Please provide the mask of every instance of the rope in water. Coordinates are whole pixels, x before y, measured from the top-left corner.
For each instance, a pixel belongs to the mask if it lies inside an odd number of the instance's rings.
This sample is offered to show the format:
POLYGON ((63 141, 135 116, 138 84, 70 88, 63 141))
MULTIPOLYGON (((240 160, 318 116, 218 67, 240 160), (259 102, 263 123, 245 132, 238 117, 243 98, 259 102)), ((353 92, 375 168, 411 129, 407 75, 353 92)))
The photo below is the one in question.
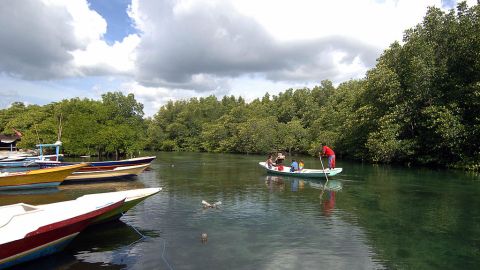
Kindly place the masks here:
MULTIPOLYGON (((133 229, 137 234, 141 236, 141 238, 129 244, 129 248, 130 247, 143 240, 149 238, 149 237, 143 234, 134 226, 130 224, 126 223, 127 225, 133 229)), ((159 238, 164 241, 164 243, 161 258, 162 256, 162 259, 169 268, 169 269, 173 270, 173 268, 171 265, 164 256, 166 248, 166 240, 162 238, 159 238)), ((122 213, 122 216, 124 216, 124 213, 122 213)), ((127 256, 130 252, 130 249, 128 253, 127 256)))

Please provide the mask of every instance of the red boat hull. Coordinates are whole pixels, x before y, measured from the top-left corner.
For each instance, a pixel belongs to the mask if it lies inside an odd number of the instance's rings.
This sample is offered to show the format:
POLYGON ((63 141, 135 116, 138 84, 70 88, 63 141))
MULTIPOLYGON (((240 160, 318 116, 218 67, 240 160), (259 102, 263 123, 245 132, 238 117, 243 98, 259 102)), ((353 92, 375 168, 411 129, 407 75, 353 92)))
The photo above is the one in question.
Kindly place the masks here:
POLYGON ((84 229, 97 217, 107 212, 112 211, 123 205, 124 200, 118 202, 91 212, 72 218, 41 227, 27 234, 24 238, 0 245, 0 269, 8 267, 27 261, 31 260, 60 251, 80 232, 84 229))

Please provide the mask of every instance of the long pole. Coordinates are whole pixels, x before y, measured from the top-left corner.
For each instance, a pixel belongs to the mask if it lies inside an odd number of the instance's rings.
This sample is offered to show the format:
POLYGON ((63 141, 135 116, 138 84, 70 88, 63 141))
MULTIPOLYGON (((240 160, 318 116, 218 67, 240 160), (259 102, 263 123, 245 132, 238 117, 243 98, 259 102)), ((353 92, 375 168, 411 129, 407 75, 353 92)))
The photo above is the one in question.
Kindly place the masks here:
MULTIPOLYGON (((321 154, 320 152, 320 162, 321 160, 322 169, 325 175, 326 179, 325 186, 324 184, 323 190, 324 192, 329 180, 324 167, 321 154)), ((323 196, 323 191, 322 194, 323 196)))

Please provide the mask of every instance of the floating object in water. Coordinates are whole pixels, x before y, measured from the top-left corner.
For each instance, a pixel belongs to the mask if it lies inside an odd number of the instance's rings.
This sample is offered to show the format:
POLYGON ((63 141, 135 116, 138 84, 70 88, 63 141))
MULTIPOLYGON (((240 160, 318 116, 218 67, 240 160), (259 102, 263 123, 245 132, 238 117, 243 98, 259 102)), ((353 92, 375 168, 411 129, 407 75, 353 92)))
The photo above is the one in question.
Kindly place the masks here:
POLYGON ((215 203, 211 204, 204 200, 202 200, 203 207, 206 208, 219 208, 217 207, 223 203, 220 201, 219 201, 215 203))
POLYGON ((208 240, 208 237, 207 233, 202 233, 201 237, 201 241, 204 245, 208 240))

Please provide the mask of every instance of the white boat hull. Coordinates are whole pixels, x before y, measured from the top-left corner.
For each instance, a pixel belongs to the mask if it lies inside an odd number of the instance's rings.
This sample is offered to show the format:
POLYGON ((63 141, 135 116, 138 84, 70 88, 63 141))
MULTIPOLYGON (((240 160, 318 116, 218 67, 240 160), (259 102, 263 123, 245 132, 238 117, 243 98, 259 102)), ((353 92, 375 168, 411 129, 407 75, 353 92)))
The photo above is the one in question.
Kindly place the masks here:
POLYGON ((268 167, 265 162, 259 162, 259 164, 262 168, 266 169, 267 172, 273 174, 290 176, 294 177, 311 178, 324 178, 327 176, 332 176, 336 175, 341 172, 342 172, 343 168, 327 169, 323 170, 315 169, 304 169, 300 171, 291 172, 290 170, 291 168, 287 166, 283 166, 283 170, 279 171, 277 167, 268 168, 268 167))

